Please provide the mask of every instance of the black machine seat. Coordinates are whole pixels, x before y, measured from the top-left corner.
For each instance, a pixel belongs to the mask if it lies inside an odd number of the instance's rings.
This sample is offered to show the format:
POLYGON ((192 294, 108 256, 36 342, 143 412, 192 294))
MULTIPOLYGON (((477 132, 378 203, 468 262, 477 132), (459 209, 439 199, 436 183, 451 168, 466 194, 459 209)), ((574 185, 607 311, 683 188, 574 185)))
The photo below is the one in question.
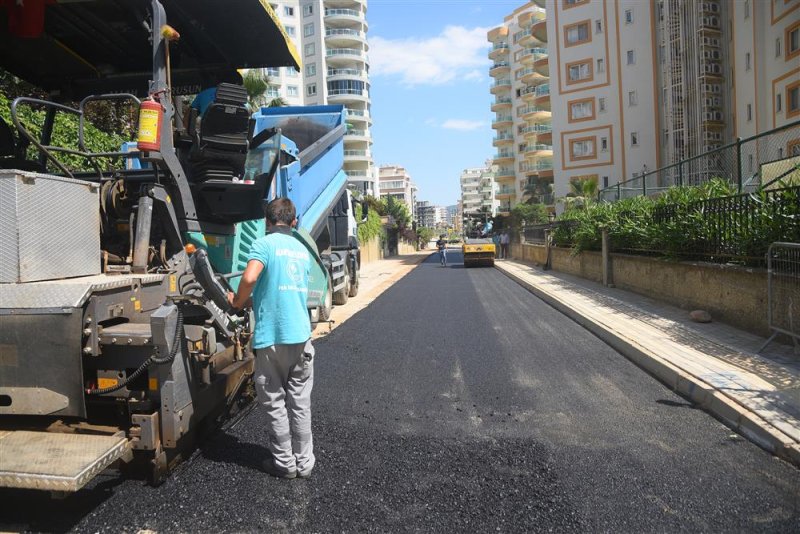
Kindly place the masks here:
POLYGON ((196 137, 196 144, 191 157, 194 182, 200 182, 210 179, 229 179, 242 176, 247 152, 250 115, 246 107, 247 95, 244 87, 225 83, 218 86, 215 98, 202 117, 199 133, 196 137))
MULTIPOLYGON (((251 143, 251 125, 250 112, 246 109, 247 93, 243 86, 223 83, 217 87, 216 96, 202 117, 198 133, 194 134, 195 141, 189 157, 191 172, 191 185, 195 198, 199 219, 215 223, 230 224, 263 216, 262 200, 266 193, 270 176, 255 177, 255 183, 245 183, 240 180, 244 177, 246 160, 251 143)), ((190 118, 190 129, 194 124, 194 120, 190 118)))

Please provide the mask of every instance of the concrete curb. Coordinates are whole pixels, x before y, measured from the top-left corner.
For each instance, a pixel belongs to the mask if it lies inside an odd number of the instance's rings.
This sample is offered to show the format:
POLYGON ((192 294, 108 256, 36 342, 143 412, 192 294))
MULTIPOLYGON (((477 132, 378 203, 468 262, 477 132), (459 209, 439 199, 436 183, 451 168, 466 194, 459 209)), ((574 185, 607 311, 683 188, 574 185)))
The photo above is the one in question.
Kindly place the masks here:
POLYGON ((696 404, 731 428, 737 431, 764 449, 800 468, 800 444, 776 428, 757 414, 720 390, 644 348, 635 339, 621 335, 577 311, 557 297, 539 288, 504 268, 503 264, 495 264, 496 268, 504 274, 560 312, 567 316, 594 334, 634 363, 682 396, 696 404))
POLYGON ((359 294, 357 302, 350 301, 343 306, 334 306, 331 317, 333 321, 329 329, 319 328, 312 332, 312 339, 318 339, 327 335, 344 323, 353 316, 368 306, 390 287, 408 274, 420 264, 428 258, 431 254, 417 254, 414 262, 405 265, 401 265, 398 270, 386 279, 363 295, 359 294))

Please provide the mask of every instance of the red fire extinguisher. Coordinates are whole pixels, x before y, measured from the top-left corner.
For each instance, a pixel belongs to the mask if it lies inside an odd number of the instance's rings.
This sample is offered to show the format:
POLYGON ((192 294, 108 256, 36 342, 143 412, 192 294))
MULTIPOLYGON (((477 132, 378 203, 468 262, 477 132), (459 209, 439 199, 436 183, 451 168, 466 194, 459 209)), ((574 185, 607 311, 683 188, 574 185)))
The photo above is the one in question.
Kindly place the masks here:
POLYGON ((164 111, 160 103, 150 98, 142 101, 140 107, 137 141, 137 148, 141 151, 161 151, 161 130, 164 111))

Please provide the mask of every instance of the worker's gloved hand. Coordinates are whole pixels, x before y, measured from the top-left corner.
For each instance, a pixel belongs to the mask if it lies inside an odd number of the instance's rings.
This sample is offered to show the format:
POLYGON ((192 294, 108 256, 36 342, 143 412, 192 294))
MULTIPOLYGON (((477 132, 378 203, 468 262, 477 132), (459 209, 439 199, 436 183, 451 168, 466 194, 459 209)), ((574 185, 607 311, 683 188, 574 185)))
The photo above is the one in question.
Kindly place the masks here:
POLYGON ((229 291, 227 293, 227 299, 232 308, 236 308, 234 305, 235 294, 233 292, 229 291))

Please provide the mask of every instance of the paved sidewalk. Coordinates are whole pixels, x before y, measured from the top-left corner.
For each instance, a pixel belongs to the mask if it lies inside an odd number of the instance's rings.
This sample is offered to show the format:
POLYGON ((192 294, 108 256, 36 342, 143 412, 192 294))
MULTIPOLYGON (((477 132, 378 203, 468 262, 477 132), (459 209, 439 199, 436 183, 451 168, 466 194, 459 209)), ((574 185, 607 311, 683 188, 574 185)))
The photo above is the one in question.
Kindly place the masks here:
POLYGON ((334 307, 331 314, 331 324, 320 323, 312 334, 313 339, 323 337, 357 313, 365 308, 385 291, 433 253, 431 250, 423 250, 415 253, 391 257, 369 263, 362 266, 360 272, 359 294, 355 297, 351 297, 345 305, 334 307))
POLYGON ((800 354, 794 355, 792 347, 773 342, 761 355, 755 354, 764 339, 721 323, 700 324, 690 321, 687 311, 623 290, 604 287, 600 284, 566 274, 543 270, 530 264, 513 260, 504 260, 495 263, 498 269, 547 302, 581 324, 658 379, 705 409, 764 448, 800 467, 800 354))

